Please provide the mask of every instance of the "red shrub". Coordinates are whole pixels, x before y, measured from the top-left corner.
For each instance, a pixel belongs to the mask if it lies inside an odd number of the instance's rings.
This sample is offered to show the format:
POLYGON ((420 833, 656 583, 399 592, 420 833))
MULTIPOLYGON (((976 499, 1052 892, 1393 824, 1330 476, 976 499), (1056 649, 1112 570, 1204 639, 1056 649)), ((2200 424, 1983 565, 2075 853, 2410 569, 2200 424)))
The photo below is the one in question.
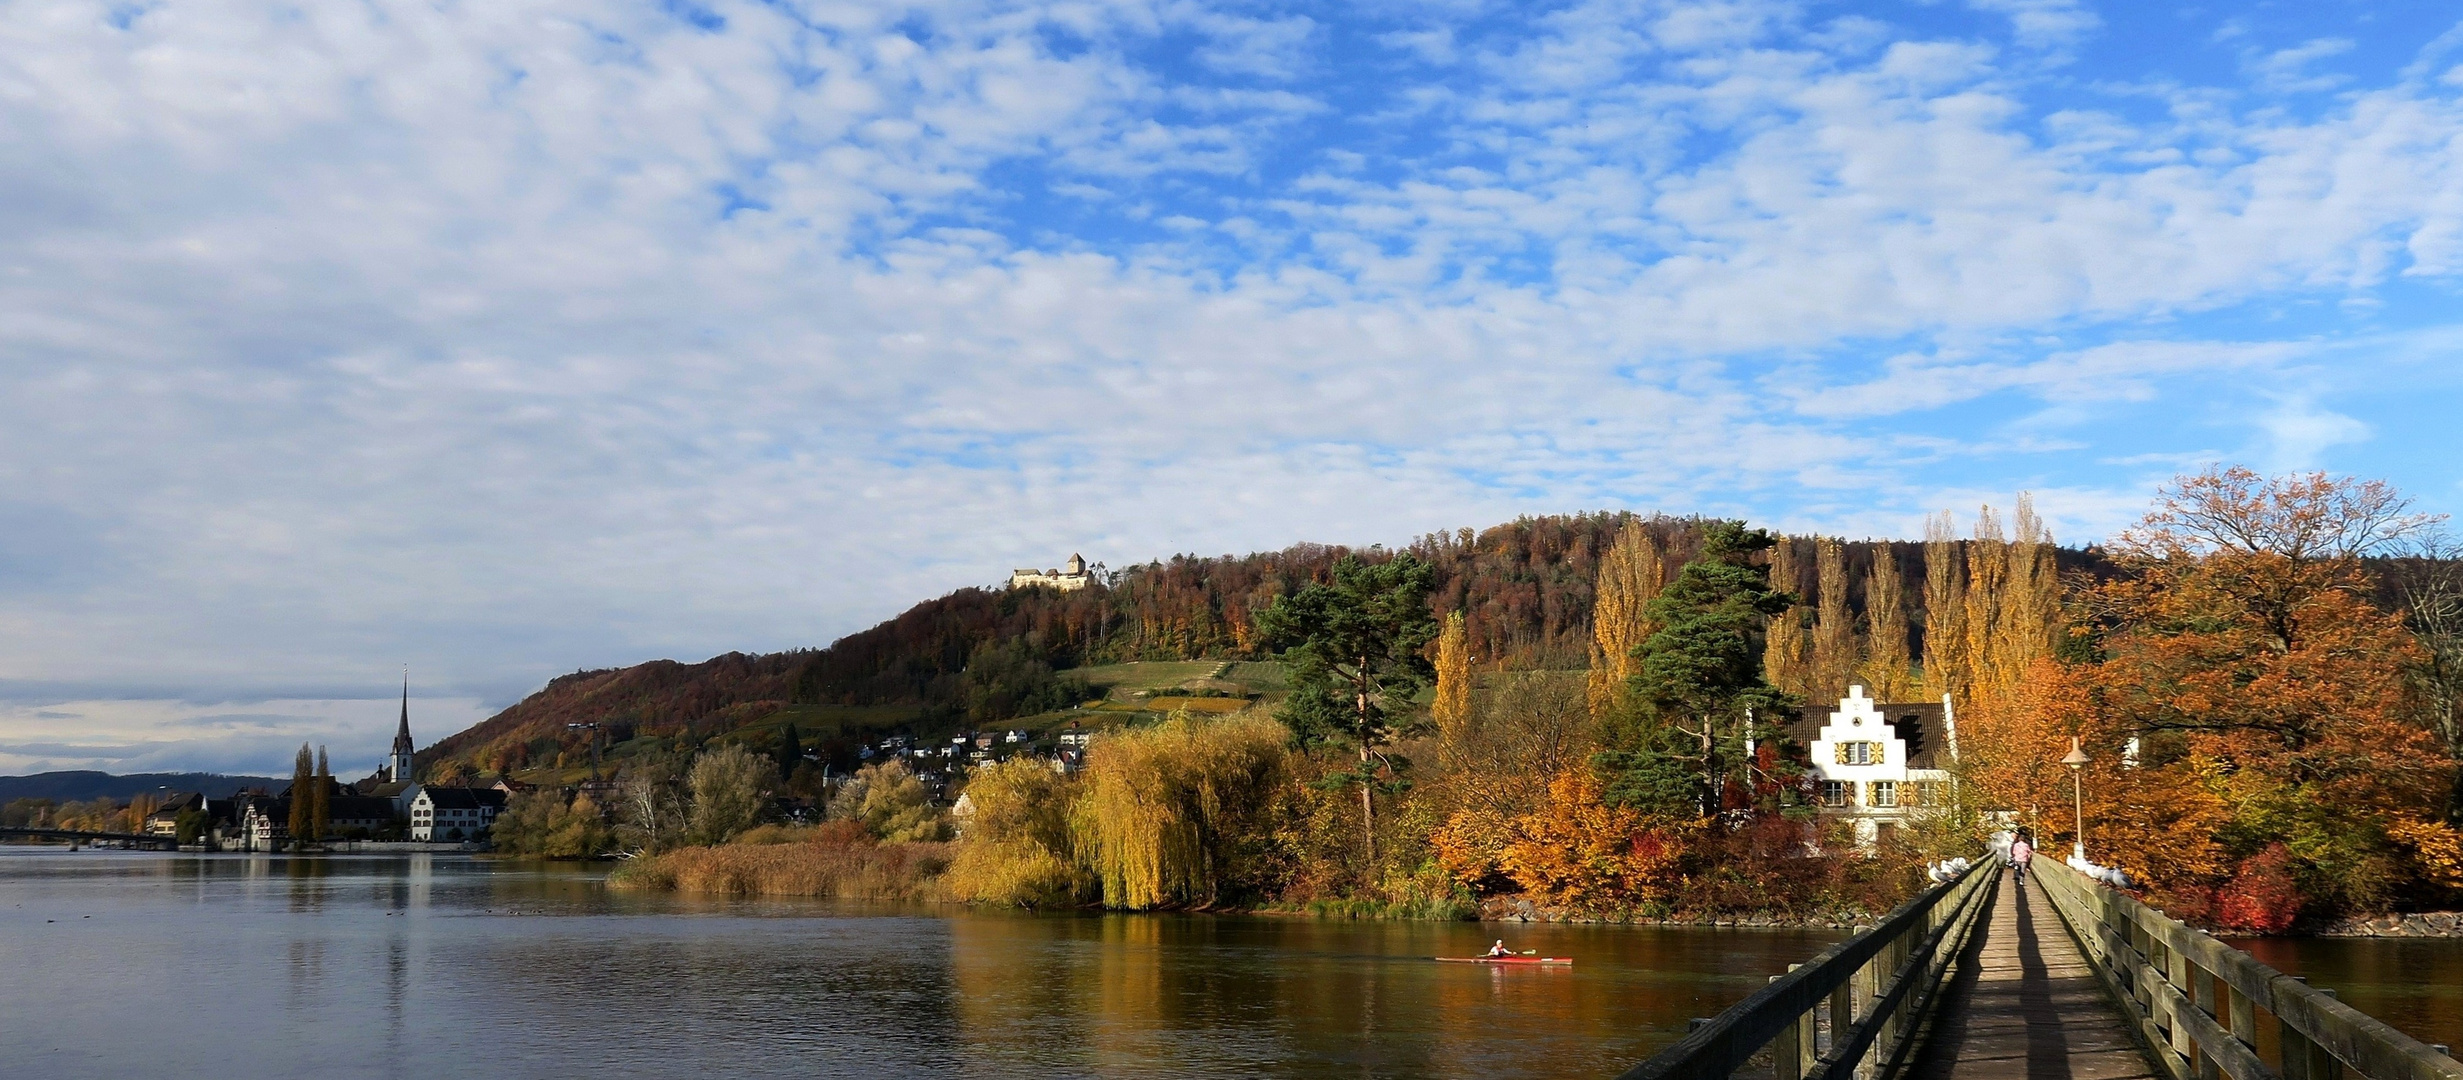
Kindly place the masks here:
POLYGON ((2290 928, 2300 911, 2302 900, 2291 874, 2289 851, 2279 842, 2244 860, 2233 880, 2216 895, 2215 920, 2220 929, 2256 934, 2278 934, 2290 928))

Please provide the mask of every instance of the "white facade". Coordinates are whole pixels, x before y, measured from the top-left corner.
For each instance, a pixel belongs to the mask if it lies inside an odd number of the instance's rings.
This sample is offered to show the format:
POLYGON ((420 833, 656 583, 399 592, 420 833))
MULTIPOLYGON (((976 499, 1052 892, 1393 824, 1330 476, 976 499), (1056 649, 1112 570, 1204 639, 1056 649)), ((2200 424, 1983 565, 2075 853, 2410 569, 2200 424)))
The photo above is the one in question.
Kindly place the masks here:
POLYGON ((422 842, 450 842, 471 840, 492 826, 496 808, 484 800, 469 798, 465 791, 422 786, 411 801, 410 839, 422 842))
POLYGON ((1853 685, 1810 744, 1809 765, 1814 783, 1813 795, 1824 816, 1850 818, 1860 844, 1876 841, 1883 825, 1903 822, 1914 808, 1943 799, 1952 780, 1948 768, 1920 767, 1913 759, 1921 755, 1929 766, 1943 765, 1957 759, 1956 730, 1950 697, 1945 695, 1940 706, 1945 747, 1918 755, 1891 720, 1888 711, 1866 696, 1865 687, 1853 685))

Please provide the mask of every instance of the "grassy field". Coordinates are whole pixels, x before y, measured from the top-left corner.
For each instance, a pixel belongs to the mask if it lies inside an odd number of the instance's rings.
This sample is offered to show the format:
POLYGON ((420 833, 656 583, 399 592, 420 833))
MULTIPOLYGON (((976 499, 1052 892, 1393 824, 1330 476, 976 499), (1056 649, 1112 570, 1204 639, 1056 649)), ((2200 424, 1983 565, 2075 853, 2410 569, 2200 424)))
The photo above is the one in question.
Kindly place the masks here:
POLYGON ((1091 666, 1075 669, 1069 673, 1083 677, 1092 685, 1107 687, 1116 693, 1140 690, 1158 690, 1171 688, 1187 681, 1204 678, 1223 665, 1221 661, 1202 660, 1198 661, 1143 662, 1091 666))

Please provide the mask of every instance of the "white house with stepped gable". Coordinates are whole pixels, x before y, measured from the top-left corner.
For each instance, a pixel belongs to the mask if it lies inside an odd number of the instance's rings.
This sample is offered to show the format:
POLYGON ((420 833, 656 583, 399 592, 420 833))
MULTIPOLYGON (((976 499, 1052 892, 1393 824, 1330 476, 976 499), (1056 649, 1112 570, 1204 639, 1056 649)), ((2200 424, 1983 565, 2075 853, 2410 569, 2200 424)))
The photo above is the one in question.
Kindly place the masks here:
POLYGON ((1014 569, 1008 585, 1011 589, 1040 585, 1062 591, 1071 591, 1083 588, 1092 583, 1094 577, 1080 555, 1073 553, 1064 568, 1056 570, 1040 570, 1032 568, 1014 569))
POLYGON ((1810 792, 1824 818, 1843 818, 1852 823, 1858 843, 1871 844, 1925 806, 1945 804, 1952 781, 1950 769, 1958 754, 1955 712, 1948 694, 1936 703, 1888 704, 1873 702, 1862 685, 1854 685, 1824 722, 1807 715, 1788 725, 1787 733, 1794 741, 1809 748, 1810 792))

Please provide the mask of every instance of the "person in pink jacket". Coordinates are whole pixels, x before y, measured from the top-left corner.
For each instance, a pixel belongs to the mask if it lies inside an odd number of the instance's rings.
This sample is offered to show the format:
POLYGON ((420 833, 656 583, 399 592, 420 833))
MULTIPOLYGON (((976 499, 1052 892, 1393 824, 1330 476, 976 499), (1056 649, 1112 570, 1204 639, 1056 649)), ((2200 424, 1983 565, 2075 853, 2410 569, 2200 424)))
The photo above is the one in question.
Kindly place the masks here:
POLYGON ((2022 829, 2013 841, 2009 850, 2010 861, 2013 868, 2016 883, 2023 884, 2034 850, 2028 833, 2022 829))

